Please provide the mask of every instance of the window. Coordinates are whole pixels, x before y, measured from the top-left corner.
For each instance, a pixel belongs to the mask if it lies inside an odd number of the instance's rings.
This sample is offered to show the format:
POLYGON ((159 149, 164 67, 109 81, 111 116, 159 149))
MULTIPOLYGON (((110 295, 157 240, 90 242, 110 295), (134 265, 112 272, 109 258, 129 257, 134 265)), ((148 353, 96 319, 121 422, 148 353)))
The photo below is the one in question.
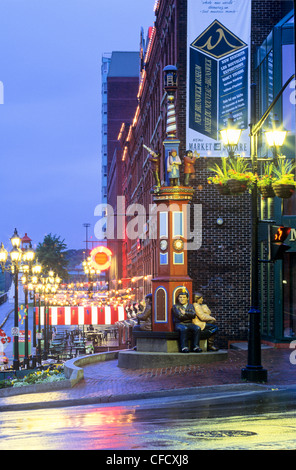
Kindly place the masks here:
POLYGON ((184 236, 183 225, 183 212, 173 212, 173 237, 182 236, 184 236))
POLYGON ((160 212, 159 215, 159 237, 168 237, 168 212, 160 212))
POLYGON ((168 263, 168 253, 160 253, 160 265, 167 265, 168 263))
POLYGON ((173 253, 173 260, 174 264, 184 264, 184 253, 173 253))

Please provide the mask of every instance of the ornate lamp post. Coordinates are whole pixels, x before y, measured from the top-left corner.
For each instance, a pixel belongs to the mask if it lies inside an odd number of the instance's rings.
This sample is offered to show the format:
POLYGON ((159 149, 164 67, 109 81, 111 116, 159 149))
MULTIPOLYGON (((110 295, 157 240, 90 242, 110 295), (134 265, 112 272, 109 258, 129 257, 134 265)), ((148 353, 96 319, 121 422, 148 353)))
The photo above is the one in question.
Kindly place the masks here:
MULTIPOLYGON (((249 311, 248 359, 248 363, 246 367, 241 370, 241 378, 253 382, 267 382, 267 371, 261 366, 261 344, 260 321, 259 295, 258 234, 258 198, 257 185, 256 181, 252 188, 251 201, 251 218, 252 222, 251 233, 252 240, 251 253, 251 280, 250 284, 251 304, 249 311)), ((258 167, 257 146, 258 134, 271 111, 273 107, 293 77, 293 75, 286 83, 268 108, 260 120, 256 124, 255 108, 256 110, 256 84, 251 85, 251 108, 252 114, 250 128, 252 169, 253 173, 257 174, 258 167)), ((280 132, 278 128, 274 128, 267 136, 267 142, 273 146, 282 146, 285 138, 285 131, 280 132)))
POLYGON ((28 295, 29 291, 33 292, 33 346, 34 350, 33 365, 37 364, 36 363, 36 307, 35 290, 38 283, 38 276, 42 272, 42 267, 37 261, 34 265, 33 262, 35 257, 35 253, 30 243, 29 247, 24 250, 23 256, 23 260, 25 263, 22 267, 23 275, 21 279, 23 283, 24 287, 25 297, 25 304, 27 311, 25 318, 25 353, 24 364, 25 368, 29 368, 28 347, 28 295))
MULTIPOLYGON (((44 344, 43 359, 47 359, 49 347, 49 316, 50 294, 55 294, 61 281, 61 280, 52 270, 48 272, 48 276, 42 279, 43 284, 43 288, 42 290, 44 294, 44 344)), ((40 316, 39 318, 39 329, 40 327, 40 316)), ((40 313, 40 307, 39 310, 40 313)))
POLYGON ((32 360, 33 366, 35 366, 37 361, 37 342, 36 321, 36 292, 38 288, 39 278, 41 274, 42 270, 42 266, 36 259, 36 263, 32 266, 32 277, 31 279, 33 295, 33 344, 34 354, 32 360))
POLYGON ((26 310, 25 321, 25 348, 24 365, 25 369, 29 367, 28 336, 28 299, 29 283, 31 279, 32 269, 32 264, 35 257, 35 253, 31 245, 23 252, 23 260, 26 264, 23 265, 23 270, 24 274, 22 277, 22 281, 24 285, 25 297, 25 306, 26 310))
MULTIPOLYGON (((18 234, 16 228, 10 240, 13 248, 10 252, 10 257, 11 265, 7 269, 13 273, 15 290, 14 303, 14 327, 13 331, 14 341, 14 350, 13 369, 18 370, 20 365, 19 362, 19 342, 18 313, 18 283, 19 269, 21 264, 22 258, 22 252, 19 247, 20 247, 21 240, 18 234)), ((8 258, 8 253, 5 249, 2 242, 0 250, 0 262, 2 271, 6 270, 5 265, 8 258)))
POLYGON ((35 294, 37 291, 38 297, 38 333, 36 333, 36 359, 38 364, 41 364, 41 341, 42 337, 41 328, 41 298, 42 294, 44 291, 44 286, 41 281, 41 279, 40 278, 35 289, 35 294))
POLYGON ((88 257, 86 261, 85 259, 82 264, 83 266, 84 272, 88 279, 88 285, 89 283, 88 291, 88 295, 91 299, 92 295, 92 291, 94 290, 94 280, 96 276, 99 277, 101 271, 97 269, 93 266, 91 257, 88 257))

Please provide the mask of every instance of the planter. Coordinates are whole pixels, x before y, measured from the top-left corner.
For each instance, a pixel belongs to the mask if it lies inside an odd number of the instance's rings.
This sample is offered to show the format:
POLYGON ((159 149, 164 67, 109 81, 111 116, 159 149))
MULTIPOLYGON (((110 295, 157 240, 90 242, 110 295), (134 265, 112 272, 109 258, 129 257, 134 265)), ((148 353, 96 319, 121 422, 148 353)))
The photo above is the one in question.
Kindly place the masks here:
POLYGON ((276 196, 282 198, 287 199, 291 197, 294 193, 295 191, 295 187, 294 185, 275 183, 273 183, 272 186, 276 196))
POLYGON ((275 197, 275 193, 271 184, 267 186, 258 187, 258 189, 261 194, 263 198, 270 198, 275 197))
POLYGON ((229 188, 230 195, 240 195, 244 193, 246 191, 247 187, 247 183, 240 181, 236 179, 229 179, 227 182, 228 190, 229 188))
POLYGON ((215 186, 220 194, 223 195, 229 195, 231 194, 229 188, 227 184, 216 184, 215 186))

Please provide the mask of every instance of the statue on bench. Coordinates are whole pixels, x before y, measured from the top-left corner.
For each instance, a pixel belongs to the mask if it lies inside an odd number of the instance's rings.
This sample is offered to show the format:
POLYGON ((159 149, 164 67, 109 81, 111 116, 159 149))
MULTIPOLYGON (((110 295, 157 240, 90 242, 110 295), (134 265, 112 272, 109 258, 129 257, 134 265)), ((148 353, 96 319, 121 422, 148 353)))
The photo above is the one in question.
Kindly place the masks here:
POLYGON ((152 294, 147 294, 145 298, 145 308, 143 312, 137 314, 136 319, 139 323, 133 327, 134 332, 135 331, 151 331, 152 329, 152 294))
POLYGON ((207 339, 207 344, 208 342, 207 349, 209 351, 218 351, 218 348, 214 346, 214 340, 215 335, 218 330, 216 323, 216 319, 211 315, 211 311, 207 305, 203 303, 203 296, 199 293, 195 293, 193 297, 194 301, 193 305, 195 310, 196 316, 192 322, 197 325, 201 328, 201 339, 207 339))
POLYGON ((195 310, 193 305, 188 302, 189 298, 188 292, 185 289, 177 295, 176 304, 173 305, 173 318, 175 327, 175 331, 179 332, 180 338, 179 338, 181 353, 189 353, 188 340, 189 333, 193 334, 192 335, 192 348, 193 352, 199 353, 203 351, 199 346, 200 336, 201 332, 201 328, 197 325, 193 323, 193 319, 194 319, 196 315, 195 310))

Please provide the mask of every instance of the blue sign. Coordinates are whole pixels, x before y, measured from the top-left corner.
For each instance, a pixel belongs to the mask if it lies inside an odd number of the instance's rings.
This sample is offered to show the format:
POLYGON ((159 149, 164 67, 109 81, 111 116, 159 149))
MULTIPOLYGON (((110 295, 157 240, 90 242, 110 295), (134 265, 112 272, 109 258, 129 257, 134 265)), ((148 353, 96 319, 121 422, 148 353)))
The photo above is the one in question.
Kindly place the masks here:
MULTIPOLYGON (((227 120, 231 112, 238 127, 242 129, 248 129, 248 48, 246 43, 236 36, 219 21, 215 20, 190 44, 189 59, 189 128, 203 135, 219 141, 219 130, 227 126, 227 120)), ((218 146, 214 146, 212 150, 218 150, 218 146)))

